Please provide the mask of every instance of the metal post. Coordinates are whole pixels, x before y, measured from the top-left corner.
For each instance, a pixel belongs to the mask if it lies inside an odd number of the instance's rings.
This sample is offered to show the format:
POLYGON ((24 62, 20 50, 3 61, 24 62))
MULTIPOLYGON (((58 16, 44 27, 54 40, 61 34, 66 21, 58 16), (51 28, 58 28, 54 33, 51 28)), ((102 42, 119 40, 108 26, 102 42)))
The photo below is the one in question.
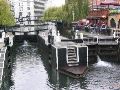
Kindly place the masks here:
POLYGON ((97 36, 97 45, 99 42, 99 36, 97 36))
POLYGON ((75 14, 73 10, 72 12, 73 20, 73 22, 75 18, 75 14))
POLYGON ((93 0, 92 1, 92 12, 93 10, 93 0))
MULTIPOLYGON (((73 22, 75 18, 75 14, 73 10, 72 12, 73 20, 73 22)), ((75 29, 74 26, 72 28, 74 33, 75 29)))
POLYGON ((56 48, 56 62, 57 66, 56 68, 58 71, 59 66, 58 65, 58 48, 56 48))
POLYGON ((87 67, 89 67, 88 55, 88 46, 87 49, 87 67))

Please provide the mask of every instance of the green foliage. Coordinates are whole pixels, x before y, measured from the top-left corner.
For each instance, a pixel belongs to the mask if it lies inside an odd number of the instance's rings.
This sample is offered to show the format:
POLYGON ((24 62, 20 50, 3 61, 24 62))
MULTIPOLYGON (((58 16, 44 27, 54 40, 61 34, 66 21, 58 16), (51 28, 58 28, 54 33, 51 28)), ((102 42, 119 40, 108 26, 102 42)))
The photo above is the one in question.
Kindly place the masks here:
POLYGON ((10 9, 10 7, 7 1, 5 0, 0 0, 0 25, 5 26, 11 26, 15 24, 14 18, 10 9))
POLYGON ((45 11, 44 15, 43 20, 63 20, 69 23, 73 21, 73 16, 72 12, 74 11, 75 15, 75 21, 79 21, 78 20, 86 17, 87 16, 88 8, 88 0, 68 0, 68 4, 67 2, 64 6, 60 7, 56 7, 50 8, 49 9, 45 11))
POLYGON ((57 8, 59 7, 52 7, 54 8, 50 8, 47 10, 46 11, 44 14, 44 20, 60 20, 64 18, 62 15, 63 15, 63 8, 61 7, 57 8))
POLYGON ((68 12, 68 16, 70 16, 70 21, 72 21, 72 11, 74 11, 75 15, 75 21, 80 20, 78 19, 86 18, 88 10, 88 0, 68 0, 68 3, 66 5, 66 12, 68 12))

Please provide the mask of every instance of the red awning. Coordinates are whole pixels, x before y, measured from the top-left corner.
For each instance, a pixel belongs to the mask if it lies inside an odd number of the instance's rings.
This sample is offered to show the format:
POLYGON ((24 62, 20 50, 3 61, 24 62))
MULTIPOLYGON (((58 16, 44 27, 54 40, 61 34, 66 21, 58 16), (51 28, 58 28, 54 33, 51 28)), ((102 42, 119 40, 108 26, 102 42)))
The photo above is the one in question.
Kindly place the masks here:
POLYGON ((109 5, 120 6, 120 4, 118 3, 100 3, 100 5, 109 5))

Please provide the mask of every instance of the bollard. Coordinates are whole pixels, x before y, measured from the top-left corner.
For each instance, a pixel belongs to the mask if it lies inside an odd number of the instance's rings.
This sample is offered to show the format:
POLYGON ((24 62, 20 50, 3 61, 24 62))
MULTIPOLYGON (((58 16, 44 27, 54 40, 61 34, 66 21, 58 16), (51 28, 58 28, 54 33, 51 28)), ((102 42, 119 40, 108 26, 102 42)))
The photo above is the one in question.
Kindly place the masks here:
POLYGON ((97 35, 96 39, 97 37, 97 43, 99 43, 99 37, 97 35))
POLYGON ((83 33, 80 33, 80 39, 83 39, 83 33))
POLYGON ((114 32, 113 35, 114 38, 116 38, 116 32, 114 32))
POLYGON ((75 32, 75 39, 78 39, 77 32, 75 32))
POLYGON ((58 30, 56 38, 56 42, 61 42, 60 34, 58 30))

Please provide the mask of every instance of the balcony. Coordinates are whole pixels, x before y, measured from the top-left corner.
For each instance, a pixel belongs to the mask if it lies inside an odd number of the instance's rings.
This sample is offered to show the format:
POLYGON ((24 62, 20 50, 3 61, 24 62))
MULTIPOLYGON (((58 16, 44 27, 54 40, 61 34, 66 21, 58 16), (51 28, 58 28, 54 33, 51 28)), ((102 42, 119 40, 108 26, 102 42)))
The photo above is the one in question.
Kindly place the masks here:
POLYGON ((45 8, 46 7, 38 6, 34 6, 35 10, 36 9, 44 10, 45 8))

